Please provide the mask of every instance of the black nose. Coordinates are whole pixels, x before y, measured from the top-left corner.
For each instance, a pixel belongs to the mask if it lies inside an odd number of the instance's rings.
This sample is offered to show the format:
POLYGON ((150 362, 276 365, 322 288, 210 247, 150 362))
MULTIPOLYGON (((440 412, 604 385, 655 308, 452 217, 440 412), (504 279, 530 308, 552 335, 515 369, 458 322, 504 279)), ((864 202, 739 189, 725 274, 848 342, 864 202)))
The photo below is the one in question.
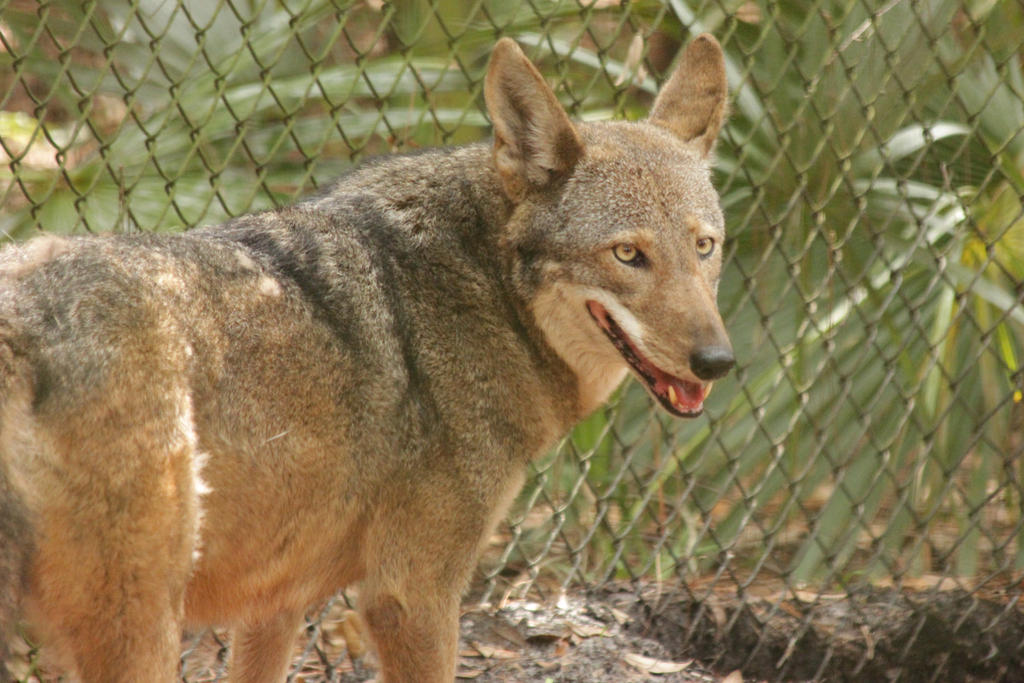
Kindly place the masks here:
POLYGON ((694 351, 690 357, 690 367, 693 373, 699 378, 706 381, 717 379, 730 371, 736 363, 732 350, 727 346, 708 346, 694 351))

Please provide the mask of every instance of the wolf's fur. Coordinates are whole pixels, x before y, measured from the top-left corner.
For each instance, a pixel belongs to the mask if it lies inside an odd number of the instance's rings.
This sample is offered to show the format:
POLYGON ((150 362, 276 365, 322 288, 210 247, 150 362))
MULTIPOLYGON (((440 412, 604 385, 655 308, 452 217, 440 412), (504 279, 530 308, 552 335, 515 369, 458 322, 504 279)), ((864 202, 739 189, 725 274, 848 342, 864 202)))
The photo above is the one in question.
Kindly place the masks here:
POLYGON ((37 239, 0 255, 0 635, 7 639, 19 619, 28 622, 61 664, 84 681, 172 681, 176 676, 180 633, 185 624, 233 624, 231 678, 237 681, 281 681, 305 608, 353 581, 388 682, 453 680, 459 600, 481 544, 523 482, 525 466, 602 402, 631 365, 664 407, 677 414, 699 413, 709 382, 732 367, 732 353, 714 302, 721 265, 723 221, 705 162, 724 117, 726 89, 721 49, 711 36, 700 36, 658 98, 647 123, 572 124, 536 70, 510 40, 497 43, 486 82, 486 98, 495 129, 494 143, 382 159, 355 170, 323 193, 293 206, 174 236, 37 239))

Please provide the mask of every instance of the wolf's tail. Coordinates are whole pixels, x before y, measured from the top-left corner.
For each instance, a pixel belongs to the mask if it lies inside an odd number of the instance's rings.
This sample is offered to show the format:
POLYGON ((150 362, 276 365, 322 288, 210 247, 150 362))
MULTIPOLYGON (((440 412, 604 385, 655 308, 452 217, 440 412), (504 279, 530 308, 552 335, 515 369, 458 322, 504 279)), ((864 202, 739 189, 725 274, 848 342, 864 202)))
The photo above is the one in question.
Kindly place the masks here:
POLYGON ((0 683, 13 679, 5 667, 9 654, 8 649, 19 615, 21 600, 26 588, 29 553, 32 540, 31 528, 26 508, 13 486, 10 477, 10 435, 3 433, 11 429, 6 420, 13 371, 9 349, 0 337, 0 683))
POLYGON ((0 681, 10 680, 5 665, 8 658, 8 645, 13 637, 22 595, 25 587, 28 556, 28 545, 30 541, 29 527, 24 508, 14 494, 3 468, 0 468, 0 681))

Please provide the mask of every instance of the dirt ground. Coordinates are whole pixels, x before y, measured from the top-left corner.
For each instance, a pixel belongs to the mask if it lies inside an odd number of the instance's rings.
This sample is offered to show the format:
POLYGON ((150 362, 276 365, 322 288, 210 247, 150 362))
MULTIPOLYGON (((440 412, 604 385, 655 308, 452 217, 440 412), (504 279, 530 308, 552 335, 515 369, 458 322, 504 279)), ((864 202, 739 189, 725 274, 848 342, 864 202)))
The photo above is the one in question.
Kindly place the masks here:
MULTIPOLYGON (((483 683, 630 683, 637 682, 696 683, 782 681, 1024 682, 1024 614, 1019 586, 983 597, 961 590, 899 591, 889 588, 866 588, 839 595, 779 595, 763 597, 707 594, 698 599, 685 587, 669 590, 662 586, 628 584, 569 595, 552 602, 509 601, 498 609, 469 608, 462 616, 458 679, 483 683)), ((314 619, 297 645, 297 663, 289 681, 363 683, 376 680, 375 658, 367 649, 358 617, 337 599, 314 619)), ((193 682, 225 680, 228 640, 223 632, 209 631, 185 639, 182 680, 193 682)), ((12 671, 24 681, 58 680, 32 665, 27 648, 11 664, 12 671)))
POLYGON ((888 590, 865 590, 850 596, 827 598, 812 606, 798 601, 694 599, 682 591, 654 596, 650 586, 614 589, 568 599, 547 607, 527 603, 510 605, 493 615, 470 612, 463 617, 463 669, 468 672, 480 671, 477 681, 591 682, 596 681, 793 681, 1024 681, 1024 613, 1020 605, 980 600, 960 591, 943 591, 919 596, 888 590), (504 660, 470 655, 476 642, 479 655, 488 654, 487 646, 510 651, 504 660))
MULTIPOLYGON (((962 590, 902 591, 866 588, 840 595, 786 595, 746 598, 717 594, 696 598, 685 588, 667 590, 664 586, 629 584, 570 595, 549 603, 511 600, 499 609, 468 609, 462 616, 458 678, 479 683, 631 683, 636 682, 697 683, 755 681, 861 681, 1024 682, 1024 613, 1018 587, 982 598, 962 590)), ((337 603, 327 609, 321 626, 310 626, 303 663, 291 680, 365 683, 376 678, 372 652, 354 663, 345 650, 348 641, 361 648, 357 618, 337 603)), ((199 675, 187 680, 216 680, 199 675)))

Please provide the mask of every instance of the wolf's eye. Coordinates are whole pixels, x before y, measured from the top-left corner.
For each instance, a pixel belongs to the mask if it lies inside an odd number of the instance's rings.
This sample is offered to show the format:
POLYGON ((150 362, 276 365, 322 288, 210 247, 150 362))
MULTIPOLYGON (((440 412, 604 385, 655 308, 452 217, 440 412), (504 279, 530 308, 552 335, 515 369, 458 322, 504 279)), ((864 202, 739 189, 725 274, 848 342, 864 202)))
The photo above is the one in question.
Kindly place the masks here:
POLYGON ((613 254, 622 263, 633 266, 639 266, 643 264, 643 254, 638 248, 631 244, 625 243, 621 243, 613 246, 613 254))
POLYGON ((715 242, 713 238, 703 237, 696 240, 696 248, 698 255, 702 258, 706 258, 712 254, 715 246, 715 242))

